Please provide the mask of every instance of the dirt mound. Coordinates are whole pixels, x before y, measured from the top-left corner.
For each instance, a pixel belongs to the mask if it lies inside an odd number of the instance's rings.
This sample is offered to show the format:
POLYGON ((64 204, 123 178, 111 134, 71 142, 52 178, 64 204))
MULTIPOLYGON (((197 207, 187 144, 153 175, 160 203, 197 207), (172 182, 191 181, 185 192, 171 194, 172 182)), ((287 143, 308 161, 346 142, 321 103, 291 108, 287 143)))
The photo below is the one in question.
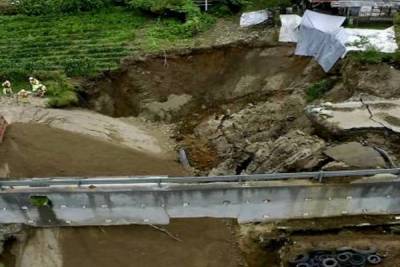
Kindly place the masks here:
POLYGON ((176 162, 172 160, 163 159, 135 150, 116 145, 83 135, 57 129, 41 124, 27 124, 17 123, 9 126, 3 143, 0 147, 0 166, 7 166, 10 177, 34 177, 69 176, 96 176, 107 175, 111 176, 120 175, 181 175, 185 174, 180 165, 176 162))

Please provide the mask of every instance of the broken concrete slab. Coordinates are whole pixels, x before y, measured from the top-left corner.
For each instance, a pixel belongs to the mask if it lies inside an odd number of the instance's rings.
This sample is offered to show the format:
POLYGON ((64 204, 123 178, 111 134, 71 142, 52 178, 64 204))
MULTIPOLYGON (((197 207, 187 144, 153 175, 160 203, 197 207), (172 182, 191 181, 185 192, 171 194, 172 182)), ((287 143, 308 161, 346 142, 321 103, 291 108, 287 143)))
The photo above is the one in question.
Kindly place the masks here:
POLYGON ((306 108, 306 112, 309 118, 315 123, 325 128, 332 133, 353 130, 378 129, 388 129, 396 133, 400 133, 400 99, 384 99, 374 98, 376 99, 363 101, 364 100, 353 101, 355 100, 337 103, 327 105, 323 104, 310 106, 306 108), (325 115, 329 113, 329 117, 325 115))
POLYGON ((333 159, 344 163, 349 166, 353 167, 369 169, 367 168, 382 168, 386 167, 385 161, 378 151, 373 148, 368 146, 364 146, 357 142, 350 142, 338 145, 329 148, 324 151, 324 154, 333 159))

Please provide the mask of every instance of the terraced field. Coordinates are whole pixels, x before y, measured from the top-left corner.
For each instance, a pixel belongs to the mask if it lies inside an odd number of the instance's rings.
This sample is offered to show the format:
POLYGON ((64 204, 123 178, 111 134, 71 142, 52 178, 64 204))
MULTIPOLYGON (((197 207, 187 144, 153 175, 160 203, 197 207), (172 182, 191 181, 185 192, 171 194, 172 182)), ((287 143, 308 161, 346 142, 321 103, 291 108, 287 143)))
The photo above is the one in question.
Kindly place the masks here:
POLYGON ((135 31, 145 24, 146 17, 134 15, 128 10, 115 8, 100 12, 75 15, 37 17, 21 16, 0 16, 0 59, 0 71, 4 73, 13 70, 23 71, 54 70, 63 70, 67 72, 82 71, 97 71, 115 68, 118 64, 121 58, 131 53, 132 49, 129 45, 135 38, 135 31))

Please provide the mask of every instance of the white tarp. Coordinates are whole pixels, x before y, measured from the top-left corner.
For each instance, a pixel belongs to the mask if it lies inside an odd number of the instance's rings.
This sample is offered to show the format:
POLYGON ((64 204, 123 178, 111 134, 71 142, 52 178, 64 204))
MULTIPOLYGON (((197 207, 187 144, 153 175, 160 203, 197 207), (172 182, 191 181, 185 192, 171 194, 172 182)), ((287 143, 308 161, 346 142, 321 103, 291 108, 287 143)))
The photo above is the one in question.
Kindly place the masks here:
POLYGON ((297 42, 298 38, 299 27, 302 19, 300 16, 296 15, 280 15, 281 25, 279 36, 279 41, 282 42, 297 42))
POLYGON ((260 11, 246 12, 241 15, 240 22, 240 26, 243 27, 247 27, 259 24, 264 22, 268 20, 269 16, 268 11, 266 10, 258 10, 260 11))
POLYGON ((297 42, 295 54, 303 56, 313 56, 327 73, 339 59, 344 57, 350 51, 361 51, 372 47, 381 52, 388 53, 394 53, 398 48, 395 36, 394 27, 383 30, 366 29, 344 28, 341 26, 346 18, 342 17, 327 15, 307 10, 301 20, 300 25, 296 25, 297 21, 296 15, 281 15, 282 26, 279 40, 282 42, 297 42))
POLYGON ((333 16, 306 10, 301 21, 297 46, 295 51, 295 55, 310 56, 314 57, 325 71, 328 72, 333 67, 337 60, 341 58, 346 53, 346 49, 343 40, 346 40, 344 29, 341 26, 345 20, 345 17, 333 16))
POLYGON ((345 20, 345 17, 329 15, 316 12, 308 10, 307 9, 302 18, 301 25, 307 27, 319 30, 320 31, 328 33, 333 32, 334 32, 339 28, 341 27, 345 20))
POLYGON ((393 53, 399 48, 396 41, 394 27, 391 27, 384 30, 365 29, 347 28, 345 30, 348 37, 345 42, 347 51, 362 51, 372 47, 382 52, 387 53, 393 53))

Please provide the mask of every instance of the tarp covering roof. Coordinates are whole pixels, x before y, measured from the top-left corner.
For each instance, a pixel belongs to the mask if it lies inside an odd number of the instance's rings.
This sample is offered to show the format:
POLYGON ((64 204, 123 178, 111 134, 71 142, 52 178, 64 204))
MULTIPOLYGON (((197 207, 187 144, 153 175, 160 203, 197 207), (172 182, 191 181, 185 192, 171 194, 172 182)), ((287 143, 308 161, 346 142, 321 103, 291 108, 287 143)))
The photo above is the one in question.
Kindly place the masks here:
POLYGON ((346 18, 345 17, 329 15, 312 11, 308 10, 307 9, 302 18, 301 25, 302 27, 306 27, 316 29, 326 33, 334 32, 335 31, 342 26, 346 18))
POLYGON ((344 30, 341 26, 345 20, 345 17, 333 16, 319 13, 308 10, 304 14, 300 26, 299 35, 295 55, 310 56, 314 57, 325 71, 328 72, 333 67, 337 60, 341 58, 346 52, 346 48, 342 40, 346 39, 344 30))

